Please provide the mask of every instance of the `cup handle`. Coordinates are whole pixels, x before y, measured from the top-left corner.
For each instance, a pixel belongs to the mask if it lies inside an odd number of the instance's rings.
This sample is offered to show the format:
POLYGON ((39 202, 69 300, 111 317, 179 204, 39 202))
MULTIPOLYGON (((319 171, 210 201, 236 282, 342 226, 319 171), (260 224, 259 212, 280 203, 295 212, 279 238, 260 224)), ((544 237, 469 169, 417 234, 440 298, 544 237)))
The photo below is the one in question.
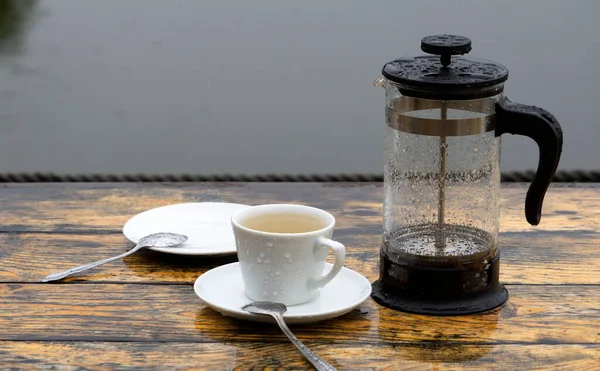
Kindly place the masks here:
POLYGON ((338 242, 324 237, 320 237, 317 241, 318 245, 329 247, 335 251, 335 259, 334 264, 330 271, 321 277, 316 279, 311 283, 313 288, 319 288, 324 286, 332 280, 340 271, 343 266, 346 251, 344 245, 338 242))

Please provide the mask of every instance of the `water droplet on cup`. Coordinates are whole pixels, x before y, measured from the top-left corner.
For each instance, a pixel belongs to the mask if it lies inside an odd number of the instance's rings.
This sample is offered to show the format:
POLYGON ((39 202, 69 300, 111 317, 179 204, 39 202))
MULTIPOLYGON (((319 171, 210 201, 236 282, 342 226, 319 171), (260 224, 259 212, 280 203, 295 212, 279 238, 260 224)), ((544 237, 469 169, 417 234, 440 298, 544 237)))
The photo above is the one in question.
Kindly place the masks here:
POLYGON ((292 255, 288 252, 286 252, 285 254, 284 252, 284 257, 289 259, 291 256, 292 255))
POLYGON ((281 273, 281 271, 277 270, 275 273, 275 275, 279 276, 281 273))
POLYGON ((268 247, 272 247, 273 245, 273 243, 272 242, 268 242, 267 245, 268 247))
POLYGON ((256 260, 258 263, 262 263, 262 259, 259 257, 258 256, 256 260))
POLYGON ((261 256, 259 257, 265 257, 265 253, 263 252, 262 251, 259 255, 261 256))

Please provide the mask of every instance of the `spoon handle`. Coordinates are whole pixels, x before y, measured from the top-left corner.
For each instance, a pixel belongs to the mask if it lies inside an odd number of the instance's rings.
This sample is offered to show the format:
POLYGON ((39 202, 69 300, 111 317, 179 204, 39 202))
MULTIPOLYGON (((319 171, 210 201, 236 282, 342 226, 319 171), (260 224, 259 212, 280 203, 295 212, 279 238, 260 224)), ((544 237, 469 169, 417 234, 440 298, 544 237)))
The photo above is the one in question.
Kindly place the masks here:
POLYGON ((136 244, 132 249, 122 254, 90 263, 75 267, 62 272, 50 274, 42 279, 41 282, 47 282, 60 280, 66 277, 98 266, 107 263, 120 259, 132 254, 142 248, 145 245, 136 244))
POLYGON ((336 371, 335 367, 334 367, 322 359, 308 348, 298 339, 296 337, 287 326, 282 315, 279 313, 272 313, 272 315, 275 319, 280 328, 283 332, 288 338, 297 348, 313 365, 318 371, 336 371))

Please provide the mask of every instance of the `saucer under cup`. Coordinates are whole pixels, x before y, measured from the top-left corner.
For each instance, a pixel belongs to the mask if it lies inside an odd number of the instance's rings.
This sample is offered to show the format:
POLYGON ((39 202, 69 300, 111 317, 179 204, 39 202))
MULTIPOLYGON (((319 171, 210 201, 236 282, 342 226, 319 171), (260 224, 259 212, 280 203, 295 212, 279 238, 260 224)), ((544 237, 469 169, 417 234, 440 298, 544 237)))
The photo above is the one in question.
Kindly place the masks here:
MULTIPOLYGON (((336 277, 327 285, 321 289, 320 296, 314 300, 301 304, 287 307, 287 312, 283 314, 286 324, 299 324, 312 323, 330 319, 346 314, 361 305, 371 295, 371 284, 364 276, 353 270, 344 267, 336 277)), ((238 262, 217 267, 204 273, 195 281, 194 290, 201 301, 222 315, 239 319, 260 322, 266 322, 275 323, 271 317, 249 313, 240 308, 252 302, 246 295, 239 265, 238 262)), ((325 262, 325 270, 331 270, 332 264, 325 262)))

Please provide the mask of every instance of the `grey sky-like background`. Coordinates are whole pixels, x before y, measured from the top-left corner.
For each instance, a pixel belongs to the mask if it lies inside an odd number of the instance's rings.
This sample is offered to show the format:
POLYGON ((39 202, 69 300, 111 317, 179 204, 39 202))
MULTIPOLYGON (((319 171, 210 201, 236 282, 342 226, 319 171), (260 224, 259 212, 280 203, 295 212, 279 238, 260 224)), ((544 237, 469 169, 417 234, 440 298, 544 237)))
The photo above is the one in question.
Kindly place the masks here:
MULTIPOLYGON (((383 167, 384 91, 372 85, 385 62, 403 56, 420 55, 420 38, 431 34, 454 33, 473 39, 472 56, 493 60, 508 67, 510 74, 505 93, 511 100, 541 106, 552 112, 562 124, 565 138, 561 169, 600 169, 599 133, 600 42, 597 23, 600 1, 527 0, 465 1, 269 1, 52 0, 1 1, 0 20, 0 172, 33 171, 73 172, 152 173, 381 172, 383 167)), ((502 149, 503 170, 535 169, 538 150, 530 139, 505 136, 502 149)))

